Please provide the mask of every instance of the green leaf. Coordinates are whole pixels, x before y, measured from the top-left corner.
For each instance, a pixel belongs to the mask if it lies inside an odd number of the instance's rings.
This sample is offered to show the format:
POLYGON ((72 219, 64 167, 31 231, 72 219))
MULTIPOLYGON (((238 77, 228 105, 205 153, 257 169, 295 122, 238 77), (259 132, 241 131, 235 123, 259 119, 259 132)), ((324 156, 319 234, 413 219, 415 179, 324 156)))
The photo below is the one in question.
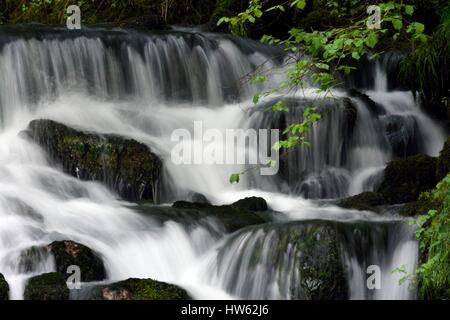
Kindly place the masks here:
POLYGON ((256 104, 259 102, 260 97, 259 93, 255 93, 255 95, 253 97, 253 103, 256 104))
POLYGON ((376 45, 378 42, 378 37, 376 33, 371 31, 365 40, 366 45, 371 48, 373 49, 376 45))
POLYGON ((397 30, 401 30, 403 26, 403 24, 402 20, 397 19, 393 19, 395 20, 392 20, 392 23, 393 27, 397 30))
POLYGON ((223 23, 227 23, 230 22, 230 18, 226 17, 222 17, 218 20, 217 25, 218 26, 219 26, 223 23))
POLYGON ((272 111, 276 112, 277 111, 288 112, 289 110, 286 106, 284 102, 285 101, 279 100, 281 101, 277 101, 272 107, 272 111))
POLYGON ((294 7, 294 6, 301 10, 303 10, 306 6, 306 0, 296 0, 291 3, 291 6, 294 7))
POLYGON ((236 174, 232 174, 229 179, 229 181, 231 184, 235 183, 239 183, 240 179, 240 174, 238 173, 234 173, 236 174))
POLYGON ((360 55, 357 51, 353 51, 352 54, 352 58, 358 60, 362 57, 360 55))
POLYGON ((405 13, 408 15, 412 15, 414 11, 414 6, 410 5, 405 5, 405 13))

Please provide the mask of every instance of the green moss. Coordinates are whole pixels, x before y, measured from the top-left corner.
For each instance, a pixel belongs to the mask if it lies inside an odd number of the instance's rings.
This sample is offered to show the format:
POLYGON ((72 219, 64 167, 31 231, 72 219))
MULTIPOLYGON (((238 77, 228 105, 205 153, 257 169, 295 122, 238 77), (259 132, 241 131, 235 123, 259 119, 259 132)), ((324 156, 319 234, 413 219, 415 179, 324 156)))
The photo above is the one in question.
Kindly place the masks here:
POLYGON ((440 203, 431 199, 430 198, 421 196, 417 201, 415 201, 407 203, 400 208, 399 213, 400 215, 405 216, 412 217, 427 214, 430 210, 434 209, 438 209, 442 206, 441 205, 440 203))
POLYGON ((146 146, 134 140, 128 139, 113 135, 99 135, 78 131, 56 122, 49 120, 35 120, 30 123, 28 135, 45 149, 53 160, 61 165, 64 171, 78 178, 85 180, 93 180, 101 182, 115 191, 126 200, 132 201, 149 200, 158 201, 154 198, 160 178, 162 164, 158 157, 146 146))
POLYGON ((58 241, 50 244, 49 247, 54 257, 57 271, 64 277, 70 276, 67 272, 68 267, 72 265, 76 265, 80 267, 81 273, 81 282, 99 281, 104 280, 106 276, 105 268, 102 261, 92 250, 85 246, 72 241, 58 241))
POLYGON ((350 197, 340 200, 337 205, 344 208, 351 209, 371 211, 376 211, 376 206, 384 205, 385 200, 382 194, 373 192, 363 192, 363 193, 350 197))
POLYGON ((8 300, 9 294, 9 286, 4 277, 0 272, 0 301, 3 300, 8 300))
POLYGON ((444 178, 450 171, 450 137, 445 143, 443 148, 441 151, 439 156, 437 160, 436 169, 436 174, 438 179, 440 180, 444 178))
POLYGON ((436 171, 436 159, 426 155, 419 154, 417 155, 389 162, 384 172, 384 177, 382 182, 377 191, 383 195, 389 204, 412 202, 416 200, 422 192, 432 189, 437 184, 436 171))
POLYGON ((178 201, 173 204, 173 208, 182 209, 184 214, 200 215, 205 217, 214 218, 221 222, 228 232, 232 232, 251 225, 255 225, 265 223, 266 220, 254 213, 244 208, 232 205, 215 206, 210 204, 202 203, 193 203, 185 201, 178 201))
POLYGON ((190 299, 186 291, 174 285, 169 284, 150 279, 139 279, 131 278, 126 280, 106 286, 101 288, 101 292, 103 299, 112 300, 183 300, 190 299))
POLYGON ((28 282, 25 289, 24 296, 25 300, 69 300, 69 290, 63 277, 59 273, 53 272, 55 273, 48 273, 31 278, 28 282))

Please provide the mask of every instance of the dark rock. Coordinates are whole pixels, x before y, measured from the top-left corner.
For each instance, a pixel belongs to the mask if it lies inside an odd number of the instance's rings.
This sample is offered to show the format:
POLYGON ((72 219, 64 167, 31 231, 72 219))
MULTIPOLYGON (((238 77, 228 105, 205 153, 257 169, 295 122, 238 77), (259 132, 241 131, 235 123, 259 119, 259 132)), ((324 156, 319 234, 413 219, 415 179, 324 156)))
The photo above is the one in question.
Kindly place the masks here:
POLYGON ((382 194, 389 204, 404 203, 414 201, 418 198, 421 193, 434 188, 438 181, 436 175, 436 159, 427 155, 420 154, 397 160, 389 162, 385 170, 383 179, 377 191, 382 194))
POLYGON ((69 290, 63 277, 59 273, 53 272, 55 273, 48 273, 33 277, 28 282, 25 289, 24 296, 25 300, 69 300, 69 290))
POLYGON ((442 204, 437 201, 421 197, 416 201, 410 202, 403 205, 400 209, 398 213, 403 216, 410 217, 418 216, 427 214, 430 210, 440 210, 442 204))
POLYGON ((66 279, 71 275, 67 273, 68 267, 72 265, 79 266, 81 271, 81 282, 101 281, 106 278, 106 274, 104 264, 100 257, 89 248, 81 244, 71 241, 58 241, 50 244, 48 247, 52 254, 54 255, 57 271, 66 279))
POLYGON ((126 280, 96 288, 96 298, 102 300, 187 300, 191 298, 184 289, 174 285, 150 279, 137 279, 131 278, 126 280))
POLYGON ((350 97, 359 99, 359 100, 363 102, 365 106, 367 106, 371 113, 379 115, 385 114, 385 111, 383 107, 374 101, 367 95, 355 89, 352 89, 348 90, 350 97))
POLYGON ((259 197, 248 197, 237 201, 232 204, 233 207, 245 209, 253 211, 266 211, 268 208, 267 202, 263 198, 259 197))
POLYGON ((9 298, 9 286, 4 277, 0 272, 0 301, 4 300, 8 300, 9 298))
POLYGON ((344 111, 345 119, 346 119, 345 123, 346 135, 347 137, 351 137, 358 117, 358 112, 357 108, 351 99, 347 98, 343 98, 344 111))
POLYGON ((339 300, 348 299, 348 285, 345 272, 341 249, 339 242, 337 229, 331 224, 324 223, 310 224, 299 230, 299 240, 297 246, 301 257, 299 271, 302 290, 306 294, 306 298, 312 300, 339 300))
POLYGON ((126 21, 119 26, 126 28, 142 30, 166 30, 170 29, 169 25, 166 22, 161 16, 153 14, 146 15, 133 18, 126 21))
POLYGON ((387 138, 391 146, 392 153, 397 157, 404 157, 416 154, 419 152, 419 147, 417 143, 419 140, 417 136, 418 131, 419 131, 416 120, 413 116, 409 116, 389 115, 383 121, 383 123, 387 138))
POLYGON ((189 201, 196 203, 201 203, 210 204, 210 202, 207 198, 207 197, 200 193, 193 193, 189 194, 189 201))
POLYGON ((100 135, 78 131, 51 120, 35 120, 30 123, 25 134, 44 148, 52 159, 62 166, 65 172, 83 180, 92 180, 101 182, 116 192, 123 198, 130 201, 137 201, 150 199, 156 202, 162 164, 159 158, 146 146, 134 140, 112 135, 100 135))
POLYGON ((374 192, 363 192, 363 193, 353 196, 341 200, 336 204, 339 206, 347 209, 351 209, 371 211, 377 211, 376 207, 385 204, 385 199, 382 194, 374 192))
POLYGON ((172 207, 176 208, 187 209, 200 209, 212 208, 216 207, 209 203, 196 202, 182 201, 177 201, 173 203, 172 207))
MULTIPOLYGON (((240 289, 244 287, 254 288, 257 276, 263 269, 268 281, 277 281, 280 291, 285 292, 289 290, 287 294, 293 300, 332 300, 347 299, 349 295, 343 258, 343 248, 340 244, 340 231, 335 222, 321 221, 297 221, 292 223, 274 224, 269 224, 262 226, 252 227, 237 233, 229 238, 230 245, 219 250, 218 255, 226 261, 230 258, 229 247, 240 248, 231 253, 233 262, 222 269, 225 277, 234 278, 237 273, 247 272, 238 278, 242 281, 229 283, 229 289, 231 293, 247 297, 245 292, 240 289), (289 270, 291 276, 286 278, 282 281, 276 276, 281 270, 289 270)), ((263 297, 270 297, 273 289, 261 284, 259 295, 263 297)))
POLYGON ((189 214, 201 214, 202 216, 216 219, 223 224, 227 232, 233 232, 239 229, 252 225, 261 224, 267 221, 250 210, 244 208, 240 208, 233 205, 214 206, 214 205, 202 203, 193 203, 185 201, 177 201, 172 206, 173 208, 184 209, 184 213, 189 214))
POLYGON ((436 168, 436 172, 437 178, 439 181, 443 179, 449 172, 450 174, 450 137, 445 143, 443 148, 441 151, 439 156, 437 160, 436 168))

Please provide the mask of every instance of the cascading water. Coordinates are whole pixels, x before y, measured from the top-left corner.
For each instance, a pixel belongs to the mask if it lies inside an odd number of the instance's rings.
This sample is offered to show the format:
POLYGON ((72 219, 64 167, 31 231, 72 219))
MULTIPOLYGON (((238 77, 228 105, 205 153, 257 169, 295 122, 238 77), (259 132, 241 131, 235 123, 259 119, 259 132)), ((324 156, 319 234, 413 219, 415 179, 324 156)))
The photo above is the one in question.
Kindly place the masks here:
MULTIPOLYGON (((32 255, 27 267, 23 266, 22 252, 33 246, 45 245, 55 240, 70 239, 84 244, 100 253, 107 269, 108 281, 133 277, 150 278, 182 285, 196 298, 312 298, 298 287, 302 281, 295 249, 303 239, 287 236, 293 230, 302 229, 304 222, 320 219, 336 223, 336 233, 349 288, 348 298, 414 298, 414 293, 397 284, 396 278, 390 275, 391 269, 404 265, 413 270, 417 259, 417 245, 413 238, 413 230, 405 227, 397 218, 347 210, 321 204, 304 198, 335 198, 372 189, 385 163, 394 157, 413 152, 437 153, 443 143, 443 135, 419 109, 410 92, 390 91, 378 86, 366 93, 376 104, 378 110, 371 110, 364 99, 337 92, 333 101, 319 102, 315 94, 288 97, 293 107, 285 119, 252 106, 251 97, 255 89, 243 81, 246 75, 261 66, 274 74, 265 85, 270 88, 282 82, 282 50, 247 40, 218 35, 178 32, 154 35, 130 31, 91 29, 71 32, 55 29, 19 27, 5 27, 0 30, 0 270, 11 286, 11 299, 21 299, 27 279, 34 275, 55 270, 52 256, 32 255), (133 138, 150 146, 164 161, 163 198, 167 202, 185 198, 192 192, 202 193, 215 203, 225 204, 250 195, 263 196, 274 211, 275 224, 252 227, 227 236, 217 221, 179 221, 137 213, 135 205, 118 200, 116 195, 98 183, 81 181, 66 175, 49 164, 42 149, 17 135, 35 118, 52 119, 75 128, 100 133, 112 133, 133 138), (205 129, 269 128, 298 119, 303 106, 310 104, 313 98, 325 115, 323 121, 314 127, 310 134, 311 148, 298 150, 282 160, 281 174, 275 177, 261 177, 251 172, 237 185, 228 184, 229 174, 244 170, 244 165, 175 165, 170 161, 171 133, 178 128, 193 130, 194 121, 201 121, 205 129), (389 280, 389 286, 373 295, 365 289, 366 266, 378 263, 389 280), (382 229, 353 226, 361 221, 369 225, 388 225, 382 229)), ((377 84, 387 80, 379 69, 377 84)))

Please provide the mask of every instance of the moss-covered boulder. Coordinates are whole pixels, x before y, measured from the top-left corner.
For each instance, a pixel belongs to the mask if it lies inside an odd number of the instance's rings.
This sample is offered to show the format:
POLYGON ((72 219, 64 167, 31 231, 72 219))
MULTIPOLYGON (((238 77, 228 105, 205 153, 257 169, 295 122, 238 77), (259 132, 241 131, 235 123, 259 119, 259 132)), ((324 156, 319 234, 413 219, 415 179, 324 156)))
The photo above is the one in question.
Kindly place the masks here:
POLYGON ((112 135, 101 135, 79 131, 51 120, 35 120, 30 123, 25 134, 44 148, 52 159, 62 166, 65 172, 83 180, 92 180, 101 182, 119 194, 123 199, 131 201, 148 200, 158 201, 156 193, 160 178, 162 164, 159 158, 145 145, 134 140, 112 135))
POLYGON ((383 179, 377 191, 382 194, 389 204, 393 204, 410 202, 416 200, 422 192, 432 189, 437 184, 438 180, 436 176, 436 159, 432 157, 422 154, 408 157, 404 159, 396 160, 389 162, 385 170, 383 179))
POLYGON ((432 199, 424 197, 420 197, 417 201, 413 201, 405 204, 402 206, 398 212, 398 214, 403 215, 401 216, 411 217, 428 214, 427 213, 431 210, 440 210, 441 206, 441 203, 432 199))
POLYGON ((187 300, 191 298, 184 289, 174 285, 150 279, 139 279, 131 278, 126 280, 96 288, 97 292, 95 298, 102 300, 187 300))
POLYGON ((348 298, 348 285, 345 272, 341 249, 338 238, 338 229, 332 224, 318 222, 309 224, 298 230, 298 238, 297 247, 299 251, 300 259, 299 267, 301 287, 307 298, 313 300, 342 300, 348 298))
POLYGON ((297 300, 332 300, 347 299, 349 295, 348 284, 344 266, 343 253, 343 248, 340 244, 340 231, 336 223, 325 221, 296 221, 289 223, 270 223, 263 226, 251 227, 236 233, 228 239, 228 245, 220 248, 217 257, 226 264, 221 267, 222 277, 228 279, 227 285, 229 292, 243 298, 252 297, 250 288, 258 288, 257 298, 268 298, 273 297, 273 283, 277 283, 279 292, 286 298, 297 300), (289 278, 284 274, 280 279, 278 275, 281 270, 289 270, 289 278), (264 283, 259 283, 262 271, 265 279, 264 283), (229 247, 239 248, 230 252, 229 247), (242 290, 242 288, 249 288, 249 290, 242 290))
POLYGON ((261 224, 266 222, 266 220, 252 211, 247 209, 232 205, 215 206, 207 203, 196 203, 185 201, 177 201, 172 206, 172 207, 183 211, 184 214, 194 216, 212 218, 217 219, 225 228, 227 232, 233 232, 239 229, 252 225, 261 224))
POLYGON ((3 275, 0 272, 0 301, 3 300, 8 300, 9 294, 9 286, 3 275))
POLYGON ((437 179, 440 180, 444 178, 449 172, 450 174, 450 137, 445 143, 443 148, 440 153, 439 158, 438 156, 436 167, 436 171, 437 179))
POLYGON ((65 279, 66 279, 73 274, 68 272, 68 268, 73 265, 80 267, 81 282, 101 281, 106 278, 106 273, 104 265, 100 255, 83 245, 75 242, 66 240, 67 241, 56 241, 46 246, 40 247, 32 247, 23 251, 20 255, 19 267, 22 272, 27 273, 36 272, 36 266, 45 263, 52 255, 55 263, 56 271, 65 279))
POLYGON ((232 204, 233 207, 245 209, 252 211, 266 211, 268 208, 267 202, 263 198, 259 197, 248 197, 237 201, 232 204))
POLYGON ((376 207, 385 204, 386 201, 382 194, 374 192, 363 192, 363 193, 343 199, 337 202, 338 206, 348 209, 362 210, 371 211, 377 211, 376 207))
POLYGON ((105 268, 102 260, 97 253, 94 252, 89 248, 73 241, 57 241, 50 244, 48 248, 54 256, 57 271, 66 279, 71 275, 67 273, 68 266, 75 265, 80 267, 81 275, 81 281, 83 282, 100 281, 106 278, 105 268))
POLYGON ((25 300, 69 300, 69 290, 65 281, 61 274, 54 272, 52 273, 48 273, 33 277, 28 282, 25 289, 24 296, 25 300))

